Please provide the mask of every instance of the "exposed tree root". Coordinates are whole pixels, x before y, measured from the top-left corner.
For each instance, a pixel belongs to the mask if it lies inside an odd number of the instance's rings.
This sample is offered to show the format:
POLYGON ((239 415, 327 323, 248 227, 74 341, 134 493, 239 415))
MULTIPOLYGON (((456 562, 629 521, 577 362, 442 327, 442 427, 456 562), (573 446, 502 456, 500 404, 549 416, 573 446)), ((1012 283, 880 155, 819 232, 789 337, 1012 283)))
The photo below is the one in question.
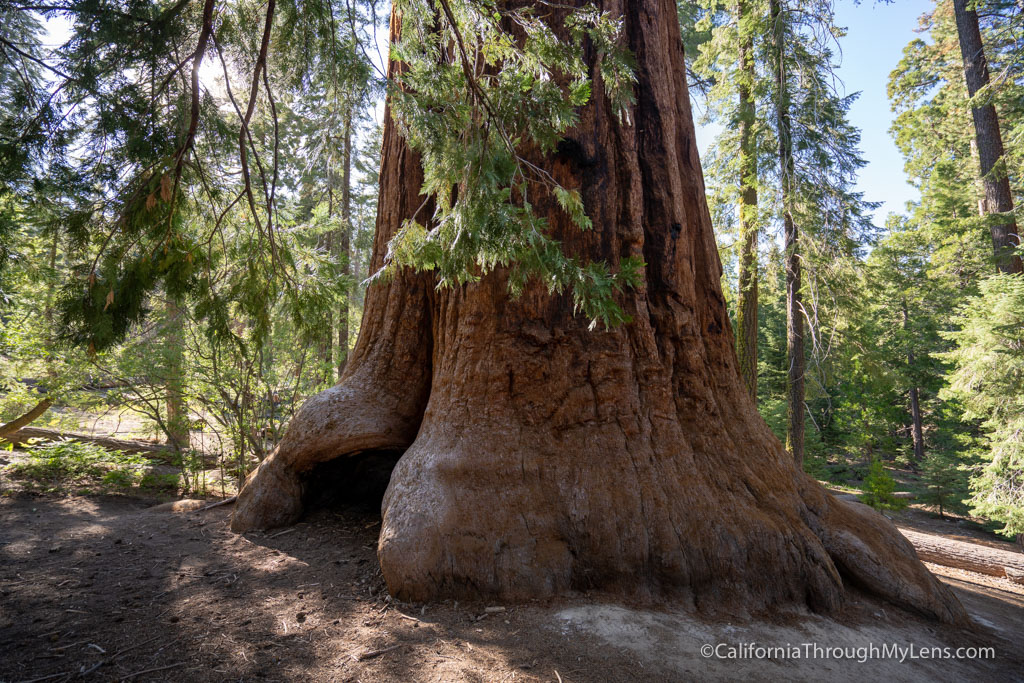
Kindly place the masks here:
MULTIPOLYGON (((399 599, 420 601, 463 596, 519 600, 596 589, 647 600, 672 598, 703 612, 762 613, 786 605, 805 605, 826 613, 841 606, 845 580, 944 622, 965 623, 966 614, 951 593, 935 581, 892 525, 876 513, 838 502, 802 473, 761 419, 736 370, 735 344, 720 285, 721 268, 706 202, 691 118, 675 4, 668 0, 604 1, 599 6, 625 18, 624 34, 637 59, 635 122, 626 126, 598 99, 583 109, 573 138, 598 161, 587 172, 558 157, 531 159, 565 187, 579 190, 596 229, 580 232, 551 196, 531 194, 531 204, 565 248, 584 260, 618 265, 626 255, 644 260, 644 281, 619 297, 630 324, 590 332, 568 295, 554 296, 538 281, 512 301, 501 269, 463 286, 435 292, 430 275, 398 274, 392 282, 370 286, 359 340, 341 384, 309 401, 293 421, 280 447, 249 477, 238 498, 232 529, 240 530, 286 525, 302 514, 304 479, 321 462, 370 449, 406 450, 394 468, 384 500, 378 556, 390 592, 399 599)), ((379 212, 371 273, 383 264, 390 238, 406 219, 433 215, 420 196, 422 175, 418 160, 386 113, 379 212)), ((559 8, 544 13, 556 31, 564 31, 559 8)))
POLYGON ((231 525, 232 530, 242 532, 254 529, 266 529, 293 524, 302 515, 305 486, 304 478, 316 465, 333 459, 369 450, 386 449, 404 449, 411 443, 418 425, 418 416, 398 415, 395 404, 379 393, 363 391, 357 375, 308 400, 296 415, 280 445, 247 478, 239 493, 231 525))
POLYGON ((836 498, 809 477, 802 477, 801 494, 811 513, 809 521, 844 579, 899 606, 943 622, 965 625, 969 622, 966 612, 949 589, 938 581, 920 561, 912 545, 887 518, 863 504, 836 498))

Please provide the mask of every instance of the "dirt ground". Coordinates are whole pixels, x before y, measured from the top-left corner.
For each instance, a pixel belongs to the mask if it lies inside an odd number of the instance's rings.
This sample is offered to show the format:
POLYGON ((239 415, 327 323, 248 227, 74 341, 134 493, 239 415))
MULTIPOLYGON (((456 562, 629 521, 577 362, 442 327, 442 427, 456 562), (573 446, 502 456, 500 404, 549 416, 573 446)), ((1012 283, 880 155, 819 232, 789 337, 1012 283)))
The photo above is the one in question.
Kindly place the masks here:
POLYGON ((958 631, 928 622, 860 596, 833 619, 801 613, 771 615, 767 620, 701 619, 672 605, 642 608, 594 595, 526 605, 457 604, 407 605, 392 602, 384 589, 375 554, 380 518, 375 508, 320 509, 293 527, 278 532, 235 535, 226 528, 230 506, 197 512, 186 503, 170 504, 125 497, 58 497, 13 493, 0 499, 0 681, 132 680, 137 681, 455 681, 814 680, 861 681, 969 680, 1024 681, 1024 597, 971 581, 970 573, 947 579, 977 623, 975 631, 958 631), (920 648, 994 647, 996 658, 947 660, 864 656, 892 644, 920 648), (758 660, 752 644, 788 648, 758 660), (719 645, 720 657, 702 657, 701 645, 719 645), (827 657, 813 647, 845 649, 827 657))

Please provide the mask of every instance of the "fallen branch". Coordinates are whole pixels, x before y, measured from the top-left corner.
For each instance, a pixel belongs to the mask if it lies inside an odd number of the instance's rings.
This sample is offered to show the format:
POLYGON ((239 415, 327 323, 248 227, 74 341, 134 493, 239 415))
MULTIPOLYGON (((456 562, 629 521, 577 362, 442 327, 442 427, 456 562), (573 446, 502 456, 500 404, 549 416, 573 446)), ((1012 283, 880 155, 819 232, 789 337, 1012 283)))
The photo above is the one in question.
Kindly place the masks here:
MULTIPOLYGON (((38 439, 51 442, 65 440, 83 443, 93 443, 111 450, 141 454, 151 460, 177 466, 176 457, 179 453, 169 445, 72 432, 66 432, 43 428, 25 427, 16 432, 5 437, 0 441, 13 443, 17 446, 25 444, 31 439, 38 439)), ((203 455, 203 466, 216 465, 215 457, 209 455, 203 455)))
POLYGON ((64 432, 50 429, 25 427, 14 433, 6 436, 3 440, 19 445, 26 443, 31 439, 40 439, 46 441, 57 441, 64 440, 87 443, 93 443, 112 450, 117 450, 129 453, 152 454, 169 457, 175 453, 174 449, 165 445, 148 443, 139 441, 116 439, 116 438, 71 432, 64 432))
POLYGON ((125 681, 140 675, 150 673, 156 672, 178 667, 183 666, 186 662, 179 662, 174 664, 158 667, 148 669, 135 672, 119 679, 121 681, 125 681))
POLYGON ((220 506, 234 503, 237 499, 237 495, 210 504, 198 509, 197 512, 203 512, 220 506))
POLYGON ((402 647, 402 645, 400 644, 386 648, 364 652, 354 657, 358 661, 363 661, 374 658, 402 647))
POLYGON ((0 439, 5 439, 10 440, 8 435, 14 434, 25 427, 46 412, 48 408, 52 405, 52 401, 47 397, 38 402, 31 410, 17 418, 7 423, 0 426, 0 439))

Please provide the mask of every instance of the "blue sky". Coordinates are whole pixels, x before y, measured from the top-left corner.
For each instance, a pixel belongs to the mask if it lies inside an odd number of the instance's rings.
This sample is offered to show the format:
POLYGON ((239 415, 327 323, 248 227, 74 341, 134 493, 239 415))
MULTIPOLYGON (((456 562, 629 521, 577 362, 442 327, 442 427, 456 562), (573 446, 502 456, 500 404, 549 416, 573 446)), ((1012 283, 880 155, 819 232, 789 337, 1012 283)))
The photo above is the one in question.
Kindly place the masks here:
MULTIPOLYGON (((893 118, 886 92, 888 76, 902 56, 903 48, 913 39, 921 36, 915 32, 919 17, 933 7, 931 0, 896 0, 891 4, 876 3, 872 0, 863 0, 858 6, 851 0, 837 0, 837 24, 846 27, 848 32, 841 42, 840 88, 847 94, 860 91, 860 96, 851 107, 850 120, 862 132, 861 153, 868 164, 859 172, 858 187, 867 200, 883 203, 875 213, 875 224, 882 228, 887 213, 904 213, 906 202, 919 199, 918 191, 907 183, 903 168, 903 159, 888 132, 893 118)), ((714 126, 703 126, 698 128, 698 144, 703 153, 719 130, 714 126)))
POLYGON ((888 212, 902 213, 907 201, 919 199, 918 191, 907 183, 903 168, 903 160, 888 131, 893 118, 886 92, 889 74, 901 58, 903 49, 913 39, 922 36, 914 32, 918 25, 918 17, 931 9, 933 5, 929 0, 897 0, 892 4, 881 4, 866 0, 857 6, 850 0, 843 0, 837 4, 837 18, 839 25, 848 27, 848 33, 842 41, 842 63, 839 72, 847 93, 861 91, 861 97, 851 106, 850 121, 862 131, 861 151, 868 164, 860 172, 858 186, 868 200, 884 202, 876 214, 876 223, 881 226, 888 212))

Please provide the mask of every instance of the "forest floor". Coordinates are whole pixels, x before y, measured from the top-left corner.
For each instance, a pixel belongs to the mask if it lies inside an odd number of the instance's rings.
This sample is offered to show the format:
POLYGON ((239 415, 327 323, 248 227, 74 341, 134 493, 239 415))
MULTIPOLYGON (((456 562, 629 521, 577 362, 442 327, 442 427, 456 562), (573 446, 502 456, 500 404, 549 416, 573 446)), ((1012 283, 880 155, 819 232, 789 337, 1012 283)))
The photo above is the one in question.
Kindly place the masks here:
POLYGON ((385 591, 375 552, 381 516, 375 508, 321 508, 293 527, 274 532, 236 535, 227 528, 230 505, 199 512, 197 501, 164 502, 131 496, 63 496, 15 490, 5 482, 0 500, 0 681, 132 680, 137 681, 458 681, 807 680, 866 681, 963 680, 1024 681, 1024 595, 999 588, 966 571, 946 579, 978 624, 974 632, 946 628, 863 597, 854 598, 834 620, 806 613, 776 614, 767 619, 701 618, 668 604, 652 609, 594 595, 517 605, 447 603, 422 606, 395 604, 385 591), (994 647, 996 658, 948 660, 884 657, 858 661, 866 648, 893 645, 921 647, 994 647), (745 644, 801 648, 769 659, 729 656, 728 648, 745 644), (813 657, 813 647, 847 649, 849 658, 813 657), (701 656, 701 646, 721 644, 721 658, 701 656))

